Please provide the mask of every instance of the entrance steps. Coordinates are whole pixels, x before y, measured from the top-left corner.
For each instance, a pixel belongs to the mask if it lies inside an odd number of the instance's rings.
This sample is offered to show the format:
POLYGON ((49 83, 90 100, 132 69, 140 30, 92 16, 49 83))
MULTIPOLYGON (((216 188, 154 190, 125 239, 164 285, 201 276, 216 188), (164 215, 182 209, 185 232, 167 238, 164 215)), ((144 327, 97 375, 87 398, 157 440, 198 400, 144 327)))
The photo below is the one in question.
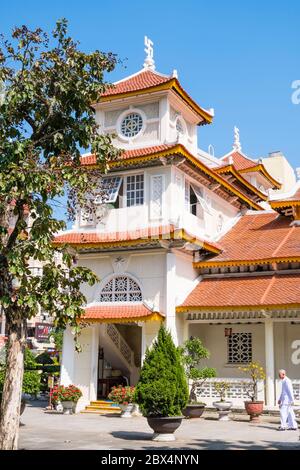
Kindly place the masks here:
POLYGON ((89 403, 91 404, 86 406, 84 410, 81 411, 81 413, 85 413, 102 415, 111 414, 115 414, 119 415, 121 412, 121 408, 115 403, 109 400, 98 400, 96 401, 92 401, 89 403))

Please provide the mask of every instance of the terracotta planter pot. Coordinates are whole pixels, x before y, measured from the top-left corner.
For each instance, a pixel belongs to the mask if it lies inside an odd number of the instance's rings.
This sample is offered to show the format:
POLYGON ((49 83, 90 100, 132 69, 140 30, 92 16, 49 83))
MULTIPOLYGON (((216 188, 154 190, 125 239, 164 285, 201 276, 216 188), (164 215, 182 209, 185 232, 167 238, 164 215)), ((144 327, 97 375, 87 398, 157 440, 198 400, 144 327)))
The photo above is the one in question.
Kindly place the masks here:
POLYGON ((259 422, 260 420, 260 415, 262 414, 263 410, 264 402, 262 401, 245 401, 244 404, 245 404, 245 408, 247 413, 250 417, 250 421, 253 422, 259 422))
POLYGON ((202 415, 205 409, 206 404, 188 404, 185 409, 182 410, 183 415, 187 418, 200 418, 202 415))
POLYGON ((177 417, 148 417, 147 419, 149 426, 154 430, 154 434, 152 439, 156 441, 174 441, 175 439, 174 433, 181 423, 183 418, 181 415, 177 417))

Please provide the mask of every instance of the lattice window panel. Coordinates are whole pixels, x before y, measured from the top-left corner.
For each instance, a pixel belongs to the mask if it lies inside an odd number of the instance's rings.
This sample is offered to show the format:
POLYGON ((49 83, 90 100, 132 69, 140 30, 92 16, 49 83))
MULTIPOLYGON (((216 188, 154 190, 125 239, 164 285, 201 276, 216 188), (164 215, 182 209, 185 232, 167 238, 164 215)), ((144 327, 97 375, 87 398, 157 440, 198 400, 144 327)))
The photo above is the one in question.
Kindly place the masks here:
POLYGON ((162 215, 162 208, 163 186, 163 176, 161 175, 156 175, 151 177, 151 218, 154 219, 160 218, 162 215))
MULTIPOLYGON (((235 381, 230 383, 230 388, 227 390, 226 395, 228 399, 247 399, 249 398, 247 394, 247 388, 249 388, 249 381, 245 381, 241 380, 242 381, 235 381)), ((196 395, 199 400, 202 398, 218 398, 219 395, 214 386, 213 381, 208 381, 201 384, 203 385, 196 388, 196 395)))
POLYGON ((233 364, 246 364, 252 362, 252 333, 232 333, 228 338, 228 363, 233 364))
POLYGON ((118 276, 113 278, 105 285, 100 294, 100 302, 138 302, 142 301, 142 294, 140 288, 136 282, 131 278, 127 276, 118 276))

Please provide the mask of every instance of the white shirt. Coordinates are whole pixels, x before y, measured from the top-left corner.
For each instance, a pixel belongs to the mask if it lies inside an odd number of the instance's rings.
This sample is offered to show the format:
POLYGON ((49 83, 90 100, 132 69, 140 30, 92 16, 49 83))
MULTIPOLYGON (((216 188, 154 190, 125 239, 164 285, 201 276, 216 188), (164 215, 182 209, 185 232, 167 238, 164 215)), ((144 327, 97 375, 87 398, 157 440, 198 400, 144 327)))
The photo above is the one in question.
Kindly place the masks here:
POLYGON ((281 394, 279 399, 281 403, 281 405, 286 405, 290 404, 294 402, 294 396, 292 384, 291 380, 287 377, 285 377, 282 381, 282 387, 281 394))

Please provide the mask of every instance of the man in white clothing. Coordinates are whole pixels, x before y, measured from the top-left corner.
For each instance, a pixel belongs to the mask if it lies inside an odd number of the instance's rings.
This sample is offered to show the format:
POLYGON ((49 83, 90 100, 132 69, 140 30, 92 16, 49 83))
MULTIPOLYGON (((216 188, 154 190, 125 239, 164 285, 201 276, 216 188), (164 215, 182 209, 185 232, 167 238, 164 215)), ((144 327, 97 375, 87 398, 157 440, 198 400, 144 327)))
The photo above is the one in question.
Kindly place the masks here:
POLYGON ((296 421, 294 412, 292 407, 294 403, 294 397, 292 384, 290 379, 286 375, 286 371, 282 369, 279 372, 279 377, 282 381, 282 390, 278 402, 280 408, 281 424, 279 430, 283 431, 287 429, 290 430, 297 430, 298 426, 296 421))

